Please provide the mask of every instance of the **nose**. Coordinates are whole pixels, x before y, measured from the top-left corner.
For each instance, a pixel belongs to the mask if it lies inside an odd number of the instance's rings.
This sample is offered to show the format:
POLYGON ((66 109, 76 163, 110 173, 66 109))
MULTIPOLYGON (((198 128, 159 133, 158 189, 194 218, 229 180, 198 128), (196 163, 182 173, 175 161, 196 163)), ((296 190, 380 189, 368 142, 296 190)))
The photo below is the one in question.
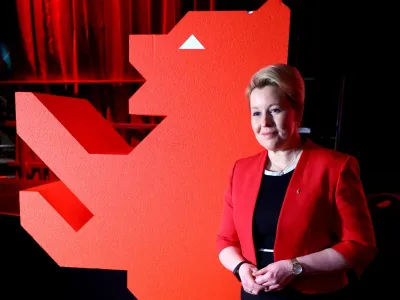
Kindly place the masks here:
POLYGON ((263 117, 261 121, 261 126, 264 127, 271 127, 273 125, 273 121, 272 116, 268 113, 266 113, 263 117))

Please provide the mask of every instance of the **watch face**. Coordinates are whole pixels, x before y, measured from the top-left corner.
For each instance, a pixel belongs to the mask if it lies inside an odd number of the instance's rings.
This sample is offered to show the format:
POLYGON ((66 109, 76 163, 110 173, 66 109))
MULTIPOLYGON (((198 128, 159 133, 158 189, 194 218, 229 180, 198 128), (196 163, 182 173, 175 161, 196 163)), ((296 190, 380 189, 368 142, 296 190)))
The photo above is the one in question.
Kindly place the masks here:
POLYGON ((302 271, 302 266, 299 264, 294 264, 293 267, 293 272, 295 275, 299 275, 302 271))

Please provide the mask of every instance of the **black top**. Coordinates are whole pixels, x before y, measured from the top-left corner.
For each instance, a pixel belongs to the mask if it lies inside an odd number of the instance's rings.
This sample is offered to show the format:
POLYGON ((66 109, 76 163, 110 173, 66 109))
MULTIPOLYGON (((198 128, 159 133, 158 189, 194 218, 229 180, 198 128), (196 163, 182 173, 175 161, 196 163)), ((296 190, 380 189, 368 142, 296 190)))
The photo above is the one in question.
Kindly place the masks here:
POLYGON ((265 175, 264 173, 262 180, 257 200, 253 218, 253 238, 256 251, 260 248, 273 249, 279 215, 286 191, 293 173, 292 171, 279 176, 265 175))

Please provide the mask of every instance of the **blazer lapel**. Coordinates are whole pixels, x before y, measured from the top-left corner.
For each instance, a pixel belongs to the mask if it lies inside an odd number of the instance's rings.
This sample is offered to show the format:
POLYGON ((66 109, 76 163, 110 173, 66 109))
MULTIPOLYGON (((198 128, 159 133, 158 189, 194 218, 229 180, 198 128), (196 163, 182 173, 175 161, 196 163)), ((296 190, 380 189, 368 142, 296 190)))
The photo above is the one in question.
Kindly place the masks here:
POLYGON ((243 202, 239 213, 242 215, 242 219, 244 223, 243 228, 244 232, 251 233, 243 235, 246 239, 245 244, 252 248, 250 250, 251 257, 246 257, 256 265, 256 256, 254 247, 253 232, 253 217, 257 199, 265 167, 265 164, 267 156, 267 151, 263 151, 254 162, 248 170, 246 174, 242 183, 243 191, 244 192, 243 197, 244 201, 243 202))
POLYGON ((275 261, 292 258, 301 254, 302 249, 305 248, 303 244, 307 233, 310 221, 312 208, 308 207, 308 206, 313 204, 309 202, 303 196, 303 191, 306 187, 307 174, 304 172, 307 165, 309 163, 310 153, 314 145, 311 141, 307 140, 304 145, 302 153, 288 186, 284 199, 278 221, 274 250, 274 257, 275 261))

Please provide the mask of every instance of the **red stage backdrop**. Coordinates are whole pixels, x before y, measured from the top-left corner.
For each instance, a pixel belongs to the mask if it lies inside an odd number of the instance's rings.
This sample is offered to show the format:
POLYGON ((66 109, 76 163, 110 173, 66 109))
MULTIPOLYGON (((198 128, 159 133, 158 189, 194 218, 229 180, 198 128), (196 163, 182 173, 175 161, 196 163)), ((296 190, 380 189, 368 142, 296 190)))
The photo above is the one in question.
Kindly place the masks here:
POLYGON ((215 242, 221 216, 224 192, 227 187, 229 174, 235 160, 261 150, 251 131, 249 113, 244 91, 252 74, 266 64, 287 62, 290 11, 280 0, 270 0, 256 12, 189 12, 167 35, 130 35, 130 62, 147 80, 130 100, 130 113, 144 115, 165 115, 165 119, 135 149, 129 146, 87 100, 34 93, 16 93, 17 133, 57 176, 60 181, 23 191, 20 195, 21 224, 60 266, 73 267, 128 270, 128 289, 139 299, 239 299, 239 283, 219 262, 215 242))

